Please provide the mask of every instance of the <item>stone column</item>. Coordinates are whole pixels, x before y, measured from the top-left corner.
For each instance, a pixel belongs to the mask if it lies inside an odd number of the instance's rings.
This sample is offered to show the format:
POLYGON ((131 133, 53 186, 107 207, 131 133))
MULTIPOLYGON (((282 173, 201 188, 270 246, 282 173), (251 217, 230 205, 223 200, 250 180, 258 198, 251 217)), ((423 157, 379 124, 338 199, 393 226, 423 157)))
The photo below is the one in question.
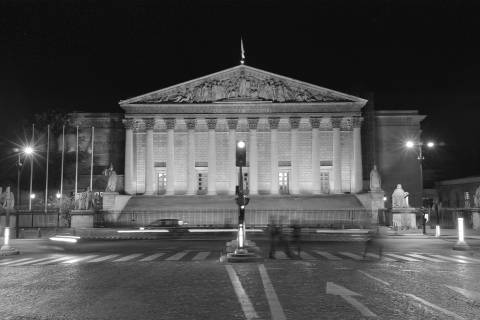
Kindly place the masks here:
POLYGON ((155 190, 155 184, 154 186, 155 179, 154 175, 155 175, 154 171, 153 154, 153 131, 155 123, 155 119, 151 118, 144 119, 146 130, 146 141, 145 164, 145 195, 153 195, 155 190))
POLYGON ((125 164, 124 189, 126 194, 134 194, 136 189, 134 185, 134 161, 133 138, 133 132, 135 125, 135 120, 130 118, 131 119, 124 119, 123 123, 125 127, 126 134, 125 141, 125 164))
POLYGON ((208 128, 208 191, 208 195, 216 195, 216 135, 215 131, 217 120, 216 118, 207 118, 206 120, 208 128))
POLYGON ((176 120, 175 118, 165 118, 164 120, 166 125, 167 131, 167 159, 166 164, 167 178, 166 195, 175 195, 175 156, 174 152, 175 148, 174 143, 174 131, 176 120))
POLYGON ((289 190, 290 194, 299 194, 299 172, 298 149, 298 130, 301 117, 290 117, 289 120, 291 129, 290 134, 290 139, 291 161, 291 170, 289 186, 289 190))
POLYGON ((196 118, 185 118, 185 121, 188 132, 187 141, 187 195, 194 195, 196 190, 195 185, 196 185, 195 168, 195 134, 196 118))
POLYGON ((268 119, 270 127, 271 134, 270 145, 271 171, 271 182, 270 193, 274 195, 279 195, 279 181, 278 158, 278 129, 280 118, 278 117, 273 117, 268 119))
POLYGON ((362 118, 356 116, 353 120, 353 150, 351 178, 351 192, 356 193, 361 192, 363 188, 362 163, 361 140, 361 126, 362 118))
POLYGON ((259 118, 248 118, 249 134, 249 150, 248 154, 249 164, 248 180, 249 184, 249 195, 258 195, 258 162, 257 155, 258 151, 257 140, 257 129, 259 118))
POLYGON ((341 183, 341 154, 340 131, 340 126, 342 118, 338 117, 331 118, 332 125, 333 137, 332 141, 333 145, 332 155, 333 177, 333 193, 341 193, 342 188, 341 183))
POLYGON ((238 123, 238 118, 228 118, 227 121, 229 132, 228 158, 230 171, 229 175, 230 177, 229 194, 234 196, 236 188, 238 176, 236 166, 236 131, 238 123))
POLYGON ((311 154, 312 164, 312 190, 311 190, 313 194, 321 194, 320 171, 320 135, 319 130, 321 118, 317 117, 311 117, 310 122, 312 129, 312 144, 311 148, 312 156, 311 154))

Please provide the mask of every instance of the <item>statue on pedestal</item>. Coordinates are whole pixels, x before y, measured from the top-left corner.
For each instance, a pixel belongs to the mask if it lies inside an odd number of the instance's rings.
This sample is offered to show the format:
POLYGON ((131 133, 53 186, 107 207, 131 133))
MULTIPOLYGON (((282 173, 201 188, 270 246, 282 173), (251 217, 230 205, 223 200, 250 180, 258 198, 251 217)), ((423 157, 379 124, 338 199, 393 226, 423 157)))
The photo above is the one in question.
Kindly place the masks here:
POLYGON ((108 180, 105 192, 115 192, 116 188, 117 180, 117 175, 113 167, 113 164, 111 164, 109 168, 104 170, 104 175, 108 177, 108 180))
POLYGON ((381 178, 376 166, 377 165, 374 165, 370 173, 370 191, 375 192, 382 191, 381 186, 381 178))
POLYGON ((15 200, 14 199, 14 195, 10 190, 10 186, 7 186, 4 197, 3 208, 8 210, 9 209, 13 209, 14 207, 15 200))
POLYGON ((397 184, 397 186, 392 195, 392 208, 409 208, 408 198, 409 194, 409 193, 404 191, 401 185, 402 184, 397 184))

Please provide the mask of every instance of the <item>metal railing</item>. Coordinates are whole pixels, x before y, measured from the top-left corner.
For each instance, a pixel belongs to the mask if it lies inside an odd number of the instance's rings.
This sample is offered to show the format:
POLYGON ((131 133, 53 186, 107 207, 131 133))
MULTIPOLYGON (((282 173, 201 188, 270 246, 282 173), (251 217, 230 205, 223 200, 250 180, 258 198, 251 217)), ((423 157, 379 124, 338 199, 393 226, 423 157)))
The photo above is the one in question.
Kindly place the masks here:
MULTIPOLYGON (((295 221, 307 226, 317 227, 340 228, 361 228, 370 226, 371 216, 371 212, 364 209, 343 209, 321 210, 283 209, 248 209, 247 207, 245 217, 246 225, 262 227, 268 225, 271 219, 282 224, 290 224, 295 221)), ((237 209, 231 209, 227 208, 223 209, 170 209, 150 211, 133 211, 117 213, 103 212, 104 227, 135 227, 147 225, 156 220, 160 219, 173 218, 182 220, 186 222, 191 226, 208 226, 217 227, 234 226, 238 220, 238 213, 237 209)))

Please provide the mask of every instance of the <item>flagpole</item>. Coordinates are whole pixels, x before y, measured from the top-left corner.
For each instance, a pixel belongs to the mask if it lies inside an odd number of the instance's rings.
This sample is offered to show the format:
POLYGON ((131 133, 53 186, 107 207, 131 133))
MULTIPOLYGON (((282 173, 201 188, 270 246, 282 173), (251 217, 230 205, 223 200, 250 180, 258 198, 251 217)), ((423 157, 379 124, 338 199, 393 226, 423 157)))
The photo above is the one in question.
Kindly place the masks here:
POLYGON ((77 124, 76 129, 76 153, 75 172, 75 193, 74 195, 76 200, 78 188, 78 151, 79 145, 78 147, 79 133, 79 127, 77 124))
POLYGON ((94 154, 94 126, 92 126, 91 129, 92 130, 91 133, 92 136, 91 141, 91 160, 90 177, 90 191, 93 191, 93 172, 94 154))
POLYGON ((47 213, 48 209, 48 185, 49 165, 49 149, 50 129, 50 125, 47 125, 47 146, 46 165, 46 172, 45 191, 45 197, 44 212, 47 213))
POLYGON ((63 125, 62 128, 62 149, 61 168, 61 172, 60 191, 60 205, 62 204, 63 194, 63 185, 64 167, 64 157, 65 139, 65 125, 63 125))
MULTIPOLYGON (((33 152, 30 156, 30 181, 29 200, 29 211, 33 210, 32 209, 32 191, 33 173, 33 152)), ((32 127, 32 131, 31 146, 33 150, 34 148, 34 137, 35 127, 33 122, 32 127)))

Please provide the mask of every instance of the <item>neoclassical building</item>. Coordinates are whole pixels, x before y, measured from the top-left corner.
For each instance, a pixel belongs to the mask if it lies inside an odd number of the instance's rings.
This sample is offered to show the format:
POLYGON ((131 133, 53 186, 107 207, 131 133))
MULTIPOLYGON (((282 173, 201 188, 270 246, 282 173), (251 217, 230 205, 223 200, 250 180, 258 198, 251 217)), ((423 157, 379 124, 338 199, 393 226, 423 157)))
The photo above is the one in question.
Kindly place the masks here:
POLYGON ((362 110, 367 100, 286 77, 241 64, 232 68, 163 89, 120 101, 120 107, 124 110, 125 144, 124 191, 128 194, 161 195, 234 194, 239 170, 235 166, 235 146, 238 139, 247 143, 247 166, 244 170, 244 179, 250 195, 277 194, 305 195, 319 194, 358 193, 364 189, 362 158, 362 110))

